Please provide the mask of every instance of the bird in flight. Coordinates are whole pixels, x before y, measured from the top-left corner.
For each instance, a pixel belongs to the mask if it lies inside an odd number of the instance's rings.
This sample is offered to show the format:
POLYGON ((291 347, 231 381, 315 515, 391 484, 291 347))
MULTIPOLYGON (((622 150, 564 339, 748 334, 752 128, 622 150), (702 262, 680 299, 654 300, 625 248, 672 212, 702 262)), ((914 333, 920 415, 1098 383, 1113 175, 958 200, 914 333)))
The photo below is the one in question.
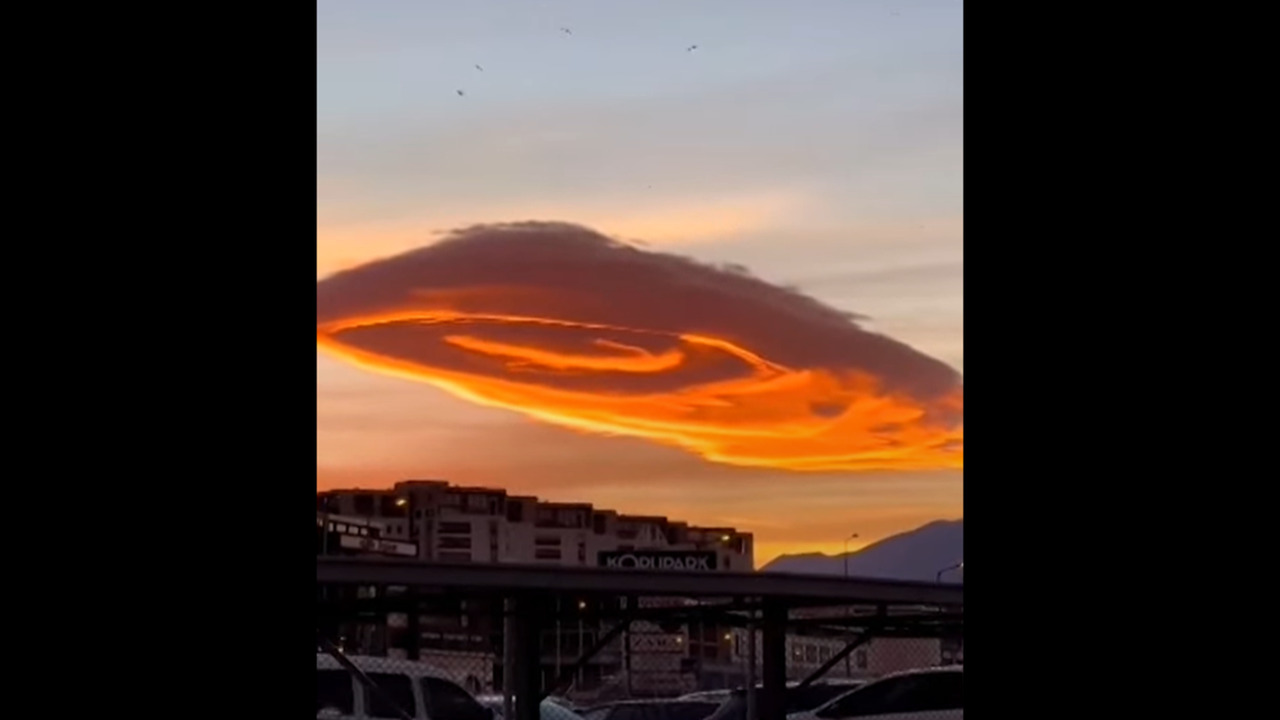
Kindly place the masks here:
POLYGON ((482 71, 485 69, 480 65, 476 63, 475 67, 477 70, 482 71))
POLYGON ((687 48, 687 52, 692 52, 698 49, 698 45, 694 44, 696 45, 692 45, 687 48))
POLYGON ((561 27, 560 30, 563 33, 567 35, 572 35, 572 30, 571 32, 570 28, 565 27, 561 27))
POLYGON ((458 96, 465 96, 464 90, 458 89, 456 92, 458 96))

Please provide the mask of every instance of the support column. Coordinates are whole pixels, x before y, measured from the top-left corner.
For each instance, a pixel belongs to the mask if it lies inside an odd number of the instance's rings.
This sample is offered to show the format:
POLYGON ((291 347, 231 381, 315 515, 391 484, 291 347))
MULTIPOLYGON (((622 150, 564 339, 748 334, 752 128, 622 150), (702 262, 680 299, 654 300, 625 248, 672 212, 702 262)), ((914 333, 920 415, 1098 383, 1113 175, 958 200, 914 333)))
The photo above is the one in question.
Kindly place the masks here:
POLYGON ((761 690, 759 706, 759 720, 785 720, 786 712, 787 653, 786 648, 786 627, 788 616, 788 608, 779 600, 767 599, 764 603, 761 625, 762 647, 762 660, 761 677, 763 686, 761 690))
POLYGON ((516 626, 514 615, 516 604, 510 597, 503 600, 502 613, 503 663, 502 691, 503 695, 503 718, 513 718, 513 700, 515 693, 515 685, 517 660, 515 640, 516 626))
POLYGON ((526 596, 513 598, 514 608, 513 618, 514 630, 514 689, 515 720, 540 720, 540 701, 542 692, 539 614, 535 599, 526 596))
POLYGON ((747 654, 748 658, 746 676, 746 720, 758 720, 759 716, 758 706, 757 677, 758 662, 757 637, 759 626, 757 619, 757 612, 754 608, 750 610, 750 620, 747 626, 747 654))
POLYGON ((411 585, 404 590, 404 603, 407 608, 407 636, 405 646, 406 658, 411 661, 418 661, 421 657, 420 653, 423 630, 421 624, 421 616, 423 611, 421 595, 411 585))

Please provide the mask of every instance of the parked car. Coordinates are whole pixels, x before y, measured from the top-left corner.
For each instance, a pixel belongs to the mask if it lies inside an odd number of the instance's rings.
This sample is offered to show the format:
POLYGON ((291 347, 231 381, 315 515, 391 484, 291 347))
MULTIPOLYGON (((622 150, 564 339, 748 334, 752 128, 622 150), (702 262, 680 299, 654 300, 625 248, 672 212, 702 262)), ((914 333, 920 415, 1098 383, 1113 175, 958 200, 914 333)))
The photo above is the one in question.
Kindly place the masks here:
POLYGON ((402 709, 417 720, 494 720, 493 712, 484 707, 469 693, 437 668, 425 663, 379 657, 347 656, 350 661, 370 678, 387 696, 387 700, 370 691, 351 673, 328 654, 316 653, 317 686, 317 717, 332 720, 377 720, 401 718, 396 708, 402 709))
POLYGON ((714 701, 706 700, 674 698, 676 699, 652 699, 619 701, 595 706, 582 712, 583 720, 703 720, 717 709, 718 705, 714 701))
MULTIPOLYGON (((569 707, 568 701, 558 698, 546 698, 540 705, 539 712, 540 720, 584 720, 579 714, 569 707)), ((503 720, 504 700, 501 695, 481 695, 476 699, 485 707, 492 711, 496 720, 503 720)))
POLYGON ((677 700, 694 700, 712 702, 718 706, 724 702, 732 694, 733 690, 729 689, 698 691, 679 696, 677 700))
POLYGON ((963 665, 917 669, 889 674, 862 687, 840 696, 814 710, 789 714, 787 720, 845 720, 872 718, 879 720, 963 720, 963 665))
MULTIPOLYGON (((815 682, 802 688, 790 683, 787 689, 786 710, 788 714, 810 710, 863 685, 865 681, 853 679, 840 679, 815 682)), ((705 720, 747 720, 747 694, 745 689, 737 689, 705 720)), ((761 689, 757 684, 757 693, 761 689)))

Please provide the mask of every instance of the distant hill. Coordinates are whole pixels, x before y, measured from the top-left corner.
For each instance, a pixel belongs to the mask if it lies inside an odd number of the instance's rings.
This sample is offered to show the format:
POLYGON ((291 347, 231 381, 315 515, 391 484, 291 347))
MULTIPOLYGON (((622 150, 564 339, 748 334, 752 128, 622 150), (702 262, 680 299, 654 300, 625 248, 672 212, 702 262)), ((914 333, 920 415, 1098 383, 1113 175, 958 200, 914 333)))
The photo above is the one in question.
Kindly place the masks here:
MULTIPOLYGON (((913 530, 889 537, 848 554, 848 575, 858 577, 934 581, 938 571, 963 560, 963 519, 948 521, 935 521, 913 530)), ((779 556, 761 568, 762 572, 823 575, 842 575, 844 571, 844 554, 830 556, 818 553, 779 556)), ((943 582, 963 582, 963 569, 947 571, 943 576, 943 582)))

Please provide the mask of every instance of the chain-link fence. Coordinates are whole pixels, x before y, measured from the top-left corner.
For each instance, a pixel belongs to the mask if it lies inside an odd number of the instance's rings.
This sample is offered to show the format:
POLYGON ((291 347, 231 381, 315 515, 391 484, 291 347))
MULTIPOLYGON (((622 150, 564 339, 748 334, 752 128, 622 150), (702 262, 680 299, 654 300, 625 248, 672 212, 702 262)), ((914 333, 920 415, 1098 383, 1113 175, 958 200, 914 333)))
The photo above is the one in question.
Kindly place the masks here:
MULTIPOLYGON (((760 613, 746 600, 546 593, 539 601, 537 619, 538 668, 529 668, 542 692, 543 720, 575 720, 573 712, 589 720, 739 720, 755 719, 754 691, 764 675, 760 613)), ((412 593, 404 586, 321 586, 319 645, 317 653, 317 717, 426 718, 433 720, 489 720, 511 712, 509 676, 516 671, 507 636, 510 614, 501 594, 412 593)), ((880 604, 789 608, 785 633, 786 713, 812 710, 875 678, 910 669, 963 664, 963 630, 957 612, 936 607, 888 608, 880 604)))

